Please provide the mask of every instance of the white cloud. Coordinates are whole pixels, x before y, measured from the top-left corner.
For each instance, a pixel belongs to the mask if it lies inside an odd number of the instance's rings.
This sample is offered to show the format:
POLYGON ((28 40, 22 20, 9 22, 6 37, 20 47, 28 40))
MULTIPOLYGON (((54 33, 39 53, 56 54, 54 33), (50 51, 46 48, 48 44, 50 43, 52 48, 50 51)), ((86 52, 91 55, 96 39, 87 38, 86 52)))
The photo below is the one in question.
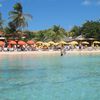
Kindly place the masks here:
POLYGON ((91 0, 83 0, 82 4, 88 6, 86 5, 91 5, 92 4, 91 0))
POLYGON ((100 0, 98 0, 96 4, 99 5, 100 5, 100 0))
POLYGON ((100 4, 100 0, 83 0, 82 5, 87 6, 91 5, 92 6, 99 6, 100 4))

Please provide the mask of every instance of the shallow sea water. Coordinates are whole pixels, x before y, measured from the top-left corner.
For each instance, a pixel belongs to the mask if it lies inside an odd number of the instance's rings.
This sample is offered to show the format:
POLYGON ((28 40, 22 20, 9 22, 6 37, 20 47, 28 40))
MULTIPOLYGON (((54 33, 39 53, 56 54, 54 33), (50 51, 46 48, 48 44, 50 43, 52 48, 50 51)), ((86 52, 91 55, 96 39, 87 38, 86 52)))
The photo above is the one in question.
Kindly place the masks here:
POLYGON ((15 55, 10 56, 6 55, 7 56, 0 56, 0 100, 99 100, 100 98, 100 55, 86 55, 88 56, 82 55, 66 55, 61 57, 60 55, 35 55, 21 55, 13 56, 15 55))

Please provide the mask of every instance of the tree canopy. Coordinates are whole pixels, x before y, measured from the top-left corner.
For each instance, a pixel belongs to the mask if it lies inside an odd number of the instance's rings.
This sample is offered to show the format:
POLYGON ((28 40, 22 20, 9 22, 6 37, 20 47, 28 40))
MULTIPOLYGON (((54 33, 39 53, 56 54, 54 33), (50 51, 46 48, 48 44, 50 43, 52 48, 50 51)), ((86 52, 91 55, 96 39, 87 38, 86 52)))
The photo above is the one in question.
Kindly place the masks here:
POLYGON ((0 30, 2 30, 7 34, 12 34, 12 38, 17 37, 21 39, 22 35, 25 35, 26 36, 26 40, 30 40, 32 39, 36 41, 52 41, 57 42, 63 40, 67 37, 71 37, 74 38, 81 35, 85 37, 86 38, 93 38, 97 40, 100 40, 100 20, 96 20, 95 22, 95 20, 87 21, 81 25, 80 26, 74 25, 71 29, 70 31, 65 30, 64 28, 59 25, 54 25, 50 28, 49 29, 36 31, 36 32, 28 30, 26 31, 24 30, 23 32, 24 27, 28 26, 28 20, 26 19, 30 19, 33 17, 29 14, 25 14, 23 11, 23 7, 21 3, 17 3, 15 4, 14 4, 13 8, 10 12, 9 10, 9 17, 7 22, 7 26, 5 27, 3 27, 4 20, 2 20, 2 15, 0 12, 0 30), (22 33, 24 34, 21 34, 22 33))
POLYGON ((88 21, 84 23, 81 28, 81 33, 87 38, 91 38, 100 39, 100 21, 88 21))

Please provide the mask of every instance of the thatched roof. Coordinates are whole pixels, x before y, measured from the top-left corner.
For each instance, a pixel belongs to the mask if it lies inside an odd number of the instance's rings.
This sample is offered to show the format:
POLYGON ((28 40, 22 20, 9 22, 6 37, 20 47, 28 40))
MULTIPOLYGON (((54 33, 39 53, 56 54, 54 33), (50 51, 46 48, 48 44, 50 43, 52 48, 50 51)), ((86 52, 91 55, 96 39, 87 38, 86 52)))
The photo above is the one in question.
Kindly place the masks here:
POLYGON ((80 35, 74 39, 77 40, 85 40, 87 39, 83 37, 85 36, 80 35))

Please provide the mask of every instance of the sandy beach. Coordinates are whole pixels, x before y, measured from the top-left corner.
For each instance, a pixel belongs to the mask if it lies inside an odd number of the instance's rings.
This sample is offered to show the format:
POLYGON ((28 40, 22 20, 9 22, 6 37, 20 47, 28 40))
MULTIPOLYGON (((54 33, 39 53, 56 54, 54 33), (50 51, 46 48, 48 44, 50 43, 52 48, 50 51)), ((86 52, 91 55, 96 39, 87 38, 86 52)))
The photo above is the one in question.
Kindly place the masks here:
MULTIPOLYGON (((21 52, 13 51, 15 52, 11 51, 13 52, 0 52, 0 56, 5 55, 54 55, 55 54, 60 55, 60 51, 19 51, 21 52)), ((100 50, 94 50, 90 51, 86 50, 77 51, 79 50, 75 50, 71 51, 66 51, 66 54, 64 55, 87 55, 94 54, 92 55, 96 54, 96 55, 100 54, 100 50)))

